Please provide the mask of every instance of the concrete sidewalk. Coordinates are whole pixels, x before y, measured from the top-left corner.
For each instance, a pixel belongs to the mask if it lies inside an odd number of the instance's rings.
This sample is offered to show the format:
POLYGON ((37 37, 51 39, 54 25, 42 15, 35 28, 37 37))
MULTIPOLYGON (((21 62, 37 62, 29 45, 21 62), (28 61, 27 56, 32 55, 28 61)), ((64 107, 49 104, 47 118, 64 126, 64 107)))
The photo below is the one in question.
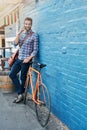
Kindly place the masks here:
POLYGON ((30 104, 30 107, 29 105, 25 105, 22 103, 18 104, 12 103, 15 96, 15 93, 5 93, 0 90, 0 130, 68 130, 66 126, 59 121, 54 117, 51 114, 51 117, 47 126, 44 128, 41 127, 37 120, 36 115, 34 111, 34 104, 30 104), (32 106, 32 110, 31 108, 32 106))

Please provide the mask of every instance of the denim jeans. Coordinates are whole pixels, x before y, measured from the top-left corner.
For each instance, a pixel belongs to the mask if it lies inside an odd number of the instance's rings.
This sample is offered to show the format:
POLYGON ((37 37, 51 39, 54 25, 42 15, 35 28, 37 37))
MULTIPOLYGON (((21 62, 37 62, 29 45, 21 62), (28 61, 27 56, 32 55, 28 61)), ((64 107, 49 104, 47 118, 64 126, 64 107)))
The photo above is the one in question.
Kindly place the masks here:
POLYGON ((23 63, 23 60, 21 60, 17 59, 13 65, 11 69, 11 71, 9 75, 9 76, 13 82, 16 88, 16 90, 18 94, 22 94, 25 90, 24 88, 26 77, 29 67, 30 64, 28 63, 23 63), (21 72, 20 78, 19 80, 18 73, 21 72))

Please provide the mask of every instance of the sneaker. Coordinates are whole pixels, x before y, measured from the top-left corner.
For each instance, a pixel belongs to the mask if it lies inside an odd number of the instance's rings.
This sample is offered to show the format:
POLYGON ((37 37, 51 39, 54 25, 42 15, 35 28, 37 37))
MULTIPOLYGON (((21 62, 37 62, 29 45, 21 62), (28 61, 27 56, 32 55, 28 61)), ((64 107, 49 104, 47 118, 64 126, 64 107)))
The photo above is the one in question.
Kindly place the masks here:
POLYGON ((19 97, 15 97, 13 103, 16 103, 16 101, 18 98, 19 97))
POLYGON ((22 101, 23 99, 23 95, 21 94, 19 95, 18 96, 18 97, 15 102, 16 103, 18 103, 22 101))

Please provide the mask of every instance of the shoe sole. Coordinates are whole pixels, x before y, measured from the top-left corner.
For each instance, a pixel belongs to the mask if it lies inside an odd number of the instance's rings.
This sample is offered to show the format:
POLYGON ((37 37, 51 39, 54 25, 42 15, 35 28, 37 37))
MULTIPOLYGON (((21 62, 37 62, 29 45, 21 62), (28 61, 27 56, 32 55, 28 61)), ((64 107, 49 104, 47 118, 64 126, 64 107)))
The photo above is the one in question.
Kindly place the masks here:
POLYGON ((14 102, 16 103, 19 103, 23 101, 23 97, 22 99, 18 99, 14 102))

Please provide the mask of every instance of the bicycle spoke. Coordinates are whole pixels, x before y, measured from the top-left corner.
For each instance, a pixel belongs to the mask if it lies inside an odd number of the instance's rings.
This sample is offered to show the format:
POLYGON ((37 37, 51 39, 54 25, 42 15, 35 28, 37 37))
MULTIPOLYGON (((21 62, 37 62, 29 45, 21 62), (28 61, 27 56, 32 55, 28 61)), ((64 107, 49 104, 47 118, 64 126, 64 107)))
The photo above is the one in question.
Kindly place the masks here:
POLYGON ((29 88, 29 79, 28 77, 27 82, 25 88, 24 97, 23 95, 24 101, 24 103, 25 105, 28 98, 27 95, 29 88))

